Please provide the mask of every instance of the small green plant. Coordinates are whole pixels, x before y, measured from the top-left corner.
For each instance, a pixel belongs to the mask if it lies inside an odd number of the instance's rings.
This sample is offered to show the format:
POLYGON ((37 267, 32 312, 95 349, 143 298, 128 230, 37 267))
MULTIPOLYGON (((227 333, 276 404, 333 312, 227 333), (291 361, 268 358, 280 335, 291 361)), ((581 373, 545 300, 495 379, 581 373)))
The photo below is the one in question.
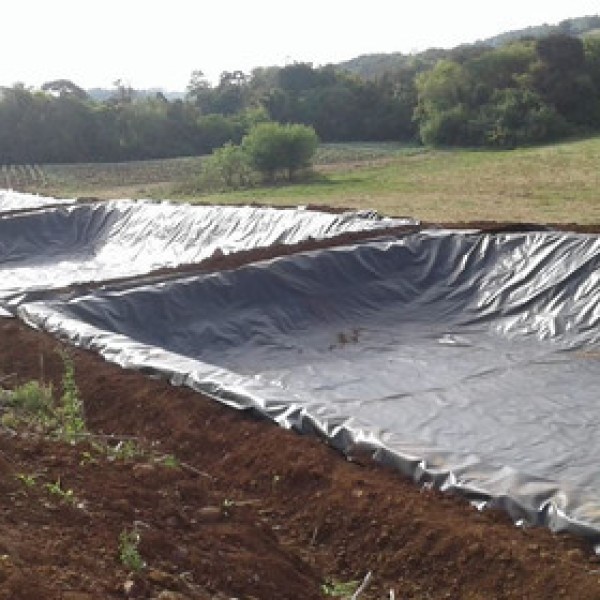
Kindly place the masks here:
POLYGON ((73 441, 86 431, 83 403, 79 395, 79 391, 75 381, 74 367, 72 359, 65 351, 61 351, 60 353, 63 360, 64 370, 62 381, 63 393, 60 400, 60 405, 56 410, 58 418, 58 431, 61 437, 68 441, 73 441))
POLYGON ((79 462, 80 466, 91 465, 97 464, 99 462, 98 461, 94 456, 91 451, 84 451, 81 453, 81 457, 79 462))
POLYGON ((107 452, 109 460, 129 460, 143 456, 145 453, 143 449, 133 440, 121 440, 114 446, 107 445, 107 452))
POLYGON ((23 483, 26 487, 31 488, 35 486, 36 484, 36 476, 34 475, 21 473, 16 475, 16 478, 23 483))
POLYGON ((180 462, 175 456, 171 454, 167 454, 157 459, 156 462, 167 468, 179 468, 180 462))
POLYGON ((59 497, 63 501, 71 504, 75 504, 76 500, 72 489, 63 489, 60 478, 58 478, 56 482, 52 483, 48 483, 44 486, 51 495, 59 497))
POLYGON ((320 587, 324 595, 332 597, 340 597, 344 598, 351 597, 357 590, 360 582, 356 581, 342 582, 331 579, 329 579, 320 587))
POLYGON ((123 530, 119 536, 119 558, 121 563, 128 569, 135 572, 142 570, 146 565, 139 552, 140 535, 138 529, 134 527, 132 530, 123 530))
POLYGON ((52 428, 55 422, 52 387, 36 381, 30 381, 16 387, 12 392, 6 391, 2 394, 2 402, 9 408, 2 416, 3 425, 15 428, 26 426, 46 430, 52 428))
POLYGON ((2 415, 2 425, 13 428, 29 428, 47 435, 51 434, 67 441, 72 442, 86 432, 82 401, 79 397, 79 392, 75 383, 73 363, 67 353, 60 351, 64 365, 64 372, 62 382, 63 392, 59 402, 55 399, 52 386, 33 380, 17 387, 11 391, 1 391, 0 400, 7 408, 6 412, 2 415))
POLYGON ((52 413, 53 407, 52 387, 36 381, 30 381, 15 388, 12 393, 7 394, 6 403, 9 406, 23 411, 29 413, 39 413, 49 415, 52 413))

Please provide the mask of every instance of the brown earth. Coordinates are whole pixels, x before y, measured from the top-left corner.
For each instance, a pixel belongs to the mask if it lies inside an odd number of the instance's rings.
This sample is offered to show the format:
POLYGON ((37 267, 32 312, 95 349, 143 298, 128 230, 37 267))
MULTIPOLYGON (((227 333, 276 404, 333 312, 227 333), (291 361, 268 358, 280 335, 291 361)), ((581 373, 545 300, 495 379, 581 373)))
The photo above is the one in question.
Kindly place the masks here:
MULTIPOLYGON (((318 440, 286 431, 251 414, 233 411, 199 394, 104 362, 93 353, 72 349, 72 355, 89 430, 93 436, 73 445, 1 426, 0 435, 0 599, 86 600, 107 598, 202 599, 325 599, 324 583, 360 580, 371 570, 374 577, 361 599, 399 598, 430 599, 557 598, 600 599, 600 561, 584 541, 540 529, 518 529, 502 513, 477 511, 462 499, 420 488, 387 469, 364 461, 349 461, 318 440), (139 553, 146 566, 134 572, 120 560, 119 536, 126 531, 139 535, 139 553), (106 447, 131 438, 139 453, 107 453, 106 447)), ((57 340, 9 318, 0 320, 0 386, 9 387, 40 378, 59 390, 64 369, 57 340)), ((200 265, 184 267, 181 272, 223 269, 283 253, 280 247, 230 257, 216 256, 200 265)), ((318 246, 307 242, 284 252, 310 249, 318 246)))
POLYGON ((436 223, 422 222, 421 227, 426 228, 465 229, 474 229, 489 233, 502 233, 519 232, 542 231, 558 231, 587 234, 595 234, 600 233, 600 224, 592 224, 584 225, 573 222, 571 223, 550 223, 546 224, 534 223, 510 222, 486 221, 466 221, 462 222, 448 222, 436 223))

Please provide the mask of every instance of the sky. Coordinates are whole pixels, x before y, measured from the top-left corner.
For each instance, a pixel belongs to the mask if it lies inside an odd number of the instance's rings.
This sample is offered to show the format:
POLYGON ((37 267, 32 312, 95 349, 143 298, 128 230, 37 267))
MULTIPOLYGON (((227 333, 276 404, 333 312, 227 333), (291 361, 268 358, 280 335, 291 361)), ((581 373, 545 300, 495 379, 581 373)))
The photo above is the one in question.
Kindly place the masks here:
POLYGON ((447 48, 485 38, 506 31, 545 23, 554 24, 566 18, 600 14, 599 0, 374 0, 301 0, 297 2, 270 0, 172 0, 156 2, 149 0, 13 0, 3 3, 2 14, 0 85, 12 85, 18 81, 32 87, 57 78, 69 79, 82 87, 112 87, 117 79, 135 88, 161 87, 173 91, 184 91, 194 70, 200 70, 214 82, 222 71, 241 70, 248 73, 256 66, 283 65, 295 62, 312 62, 315 66, 339 62, 364 54, 382 52, 415 52, 431 47, 447 48))

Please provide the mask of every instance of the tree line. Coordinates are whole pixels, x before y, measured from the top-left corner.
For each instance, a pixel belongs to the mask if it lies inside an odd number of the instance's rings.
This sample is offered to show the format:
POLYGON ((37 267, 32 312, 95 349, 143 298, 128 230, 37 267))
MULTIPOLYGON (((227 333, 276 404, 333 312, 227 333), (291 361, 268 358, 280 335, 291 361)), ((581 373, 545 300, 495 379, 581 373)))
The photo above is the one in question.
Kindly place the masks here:
POLYGON ((580 135, 600 131, 600 36, 591 36, 583 39, 564 34, 554 34, 545 38, 513 42, 495 49, 473 47, 466 49, 463 57, 438 61, 432 69, 417 76, 416 83, 418 100, 415 112, 420 138, 425 144, 457 146, 487 146, 510 147, 554 140, 570 135, 580 135))
POLYGON ((150 98, 136 99, 132 90, 119 86, 112 97, 105 101, 93 101, 86 93, 71 82, 63 81, 46 83, 41 90, 31 90, 20 84, 0 90, 0 162, 5 164, 87 162, 102 161, 107 162, 206 154, 229 141, 240 141, 255 120, 265 118, 261 112, 248 110, 229 117, 219 114, 203 114, 194 103, 180 100, 170 102, 160 94, 150 98))
POLYGON ((0 89, 0 163, 45 163, 131 160, 205 154, 229 142, 237 146, 258 122, 298 123, 312 127, 321 141, 401 141, 440 145, 510 147, 541 142, 600 130, 600 36, 589 36, 584 39, 561 33, 537 39, 522 39, 497 47, 477 44, 446 50, 429 50, 403 60, 400 65, 374 78, 365 78, 331 65, 319 67, 299 62, 282 67, 255 68, 249 75, 240 71, 224 72, 216 84, 209 82, 199 70, 193 73, 184 99, 169 99, 159 92, 150 97, 136 97, 135 91, 118 81, 111 96, 97 101, 69 80, 52 81, 36 90, 20 84, 0 89))

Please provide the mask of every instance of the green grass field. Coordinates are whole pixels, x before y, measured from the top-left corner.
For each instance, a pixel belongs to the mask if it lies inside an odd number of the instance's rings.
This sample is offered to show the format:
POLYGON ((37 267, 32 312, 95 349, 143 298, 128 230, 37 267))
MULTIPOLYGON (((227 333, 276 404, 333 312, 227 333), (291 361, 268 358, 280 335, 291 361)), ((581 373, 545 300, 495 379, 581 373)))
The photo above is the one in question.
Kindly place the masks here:
POLYGON ((327 204, 336 207, 373 208, 386 215, 410 215, 426 221, 447 222, 482 220, 600 224, 600 137, 539 147, 507 151, 434 150, 390 144, 330 144, 321 146, 317 154, 315 178, 303 183, 256 188, 239 192, 205 195, 184 193, 201 167, 202 158, 188 158, 106 165, 48 165, 42 167, 46 182, 31 182, 21 188, 63 197, 136 198, 154 198, 216 203, 265 203, 275 205, 327 204))

